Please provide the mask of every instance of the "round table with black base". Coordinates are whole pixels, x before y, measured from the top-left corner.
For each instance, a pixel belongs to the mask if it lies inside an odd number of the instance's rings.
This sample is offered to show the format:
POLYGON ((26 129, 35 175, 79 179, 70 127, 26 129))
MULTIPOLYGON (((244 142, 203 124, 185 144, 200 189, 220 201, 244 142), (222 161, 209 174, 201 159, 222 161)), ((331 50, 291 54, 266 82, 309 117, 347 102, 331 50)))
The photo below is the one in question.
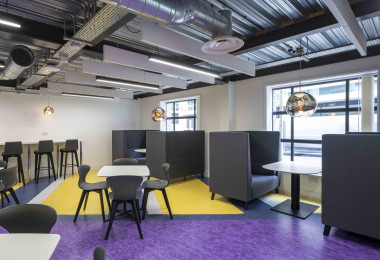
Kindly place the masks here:
POLYGON ((300 202, 300 175, 304 175, 317 174, 321 172, 321 165, 312 163, 297 162, 291 161, 282 161, 274 163, 265 165, 264 164, 263 168, 273 171, 286 172, 291 173, 291 198, 279 204, 271 209, 272 210, 282 213, 300 218, 305 219, 315 211, 319 206, 314 205, 306 203, 300 202))

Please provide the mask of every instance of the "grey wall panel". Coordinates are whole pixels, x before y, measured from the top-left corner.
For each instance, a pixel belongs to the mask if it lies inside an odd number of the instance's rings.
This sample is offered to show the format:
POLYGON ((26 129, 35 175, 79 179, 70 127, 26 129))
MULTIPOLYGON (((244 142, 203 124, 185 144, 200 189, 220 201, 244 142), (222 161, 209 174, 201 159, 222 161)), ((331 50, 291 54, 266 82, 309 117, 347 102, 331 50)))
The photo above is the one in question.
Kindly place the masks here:
POLYGON ((114 160, 120 158, 124 158, 124 131, 120 130, 113 130, 112 133, 112 160, 114 160))

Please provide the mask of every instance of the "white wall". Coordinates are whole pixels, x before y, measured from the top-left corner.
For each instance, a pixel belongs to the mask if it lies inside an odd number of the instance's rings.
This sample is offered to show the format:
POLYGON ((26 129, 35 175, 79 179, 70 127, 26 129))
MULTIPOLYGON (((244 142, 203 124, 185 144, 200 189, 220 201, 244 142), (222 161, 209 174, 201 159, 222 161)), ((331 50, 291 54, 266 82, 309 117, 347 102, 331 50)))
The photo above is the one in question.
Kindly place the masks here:
MULTIPOLYGON (((232 130, 267 130, 267 90, 266 86, 282 83, 295 82, 299 80, 299 70, 290 72, 255 78, 234 82, 233 88, 234 102, 230 102, 234 105, 231 109, 234 117, 233 121, 234 123, 232 130)), ((348 74, 378 70, 380 67, 380 56, 366 58, 307 69, 302 70, 302 80, 309 80, 321 78, 338 76, 348 74)), ((320 200, 321 192, 321 177, 307 176, 301 176, 301 196, 312 199, 320 200)), ((290 193, 290 174, 284 173, 282 179, 281 192, 290 193)))
MULTIPOLYGON (((137 100, 120 99, 119 101, 115 101, 85 98, 65 97, 50 97, 50 104, 53 108, 55 112, 52 116, 44 116, 43 111, 49 99, 45 96, 18 94, 0 92, 0 111, 2 111, 2 118, 0 124, 0 142, 11 141, 35 141, 51 139, 56 140, 63 140, 73 138, 83 139, 83 163, 88 164, 95 168, 111 163, 112 158, 112 130, 131 129, 136 129, 138 125, 139 115, 139 108, 137 100)), ((25 169, 27 162, 27 146, 24 146, 23 162, 25 169)), ((11 164, 15 166, 15 159, 11 159, 11 164)), ((32 154, 37 146, 32 146, 32 154)), ((34 165, 34 156, 32 156, 32 165, 34 165)), ((0 152, 2 152, 4 147, 0 147, 0 152)), ((55 151, 53 156, 56 157, 55 151)))
POLYGON ((153 109, 159 106, 160 101, 189 97, 200 96, 200 111, 197 113, 200 118, 200 125, 196 128, 199 130, 205 130, 206 134, 206 175, 208 175, 208 133, 214 131, 228 131, 228 85, 215 85, 213 86, 178 92, 146 98, 140 99, 141 122, 140 129, 160 129, 160 124, 152 120, 151 115, 153 109))

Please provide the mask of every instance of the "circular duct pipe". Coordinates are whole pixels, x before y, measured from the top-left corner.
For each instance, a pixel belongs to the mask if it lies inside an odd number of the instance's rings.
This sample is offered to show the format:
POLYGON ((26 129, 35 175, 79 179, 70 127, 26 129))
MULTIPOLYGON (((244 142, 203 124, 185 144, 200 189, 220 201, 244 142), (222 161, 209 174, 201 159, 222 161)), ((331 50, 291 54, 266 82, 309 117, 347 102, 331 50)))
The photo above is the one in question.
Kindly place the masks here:
POLYGON ((11 80, 15 79, 25 70, 33 65, 35 61, 34 55, 32 51, 28 47, 21 45, 15 45, 11 50, 3 72, 3 78, 6 79, 11 80))

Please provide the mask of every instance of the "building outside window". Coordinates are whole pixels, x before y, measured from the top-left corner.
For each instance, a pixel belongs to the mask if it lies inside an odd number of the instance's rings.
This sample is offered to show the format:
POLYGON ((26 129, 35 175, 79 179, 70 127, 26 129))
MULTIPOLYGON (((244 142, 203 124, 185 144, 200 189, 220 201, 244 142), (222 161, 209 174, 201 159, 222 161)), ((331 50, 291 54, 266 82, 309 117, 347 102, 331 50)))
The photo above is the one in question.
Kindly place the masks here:
MULTIPOLYGON (((280 131, 281 135, 282 143, 283 160, 298 160, 314 162, 320 162, 322 150, 322 134, 343 134, 347 132, 357 132, 361 131, 361 90, 362 78, 354 78, 352 79, 334 81, 317 84, 305 85, 300 88, 297 86, 281 87, 272 89, 272 109, 271 113, 272 119, 272 131, 280 131), (303 91, 311 94, 317 99, 318 103, 317 111, 310 117, 291 118, 286 112, 286 103, 290 95, 298 91, 303 91)), ((373 87, 374 91, 373 95, 374 99, 374 127, 377 123, 377 88, 373 87)), ((372 80, 374 86, 376 86, 376 76, 372 80)))
POLYGON ((197 98, 189 98, 191 99, 186 99, 167 101, 164 102, 167 118, 163 124, 163 127, 161 127, 161 130, 168 131, 193 131, 197 129, 197 98))

